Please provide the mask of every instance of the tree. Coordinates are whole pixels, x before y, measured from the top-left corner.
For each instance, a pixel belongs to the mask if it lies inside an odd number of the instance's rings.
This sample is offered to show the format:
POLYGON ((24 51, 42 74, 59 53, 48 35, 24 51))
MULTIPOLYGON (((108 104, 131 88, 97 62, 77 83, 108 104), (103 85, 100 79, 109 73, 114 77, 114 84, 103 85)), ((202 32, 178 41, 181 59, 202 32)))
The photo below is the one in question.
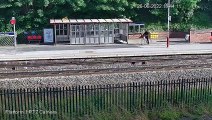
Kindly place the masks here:
MULTIPOLYGON (((157 4, 166 5, 167 0, 1 0, 0 7, 0 17, 4 18, 9 26, 9 22, 12 16, 16 17, 18 23, 18 27, 24 31, 34 29, 41 29, 49 26, 49 19, 55 18, 60 19, 66 17, 74 19, 84 19, 88 18, 92 19, 99 18, 130 18, 134 21, 144 21, 147 25, 156 24, 162 28, 166 30, 167 16, 167 9, 165 8, 153 9, 155 8, 138 8, 139 4, 157 4)), ((194 23, 195 24, 203 26, 208 26, 211 22, 212 5, 211 0, 171 0, 174 6, 171 10, 172 20, 172 26, 177 29, 179 29, 177 25, 181 27, 186 25, 186 27, 194 23), (208 23, 206 24, 201 24, 202 23, 208 23), (200 23, 198 21, 203 21, 200 23)), ((0 30, 4 28, 3 22, 0 22, 0 30)), ((8 30, 12 28, 8 27, 8 30)))

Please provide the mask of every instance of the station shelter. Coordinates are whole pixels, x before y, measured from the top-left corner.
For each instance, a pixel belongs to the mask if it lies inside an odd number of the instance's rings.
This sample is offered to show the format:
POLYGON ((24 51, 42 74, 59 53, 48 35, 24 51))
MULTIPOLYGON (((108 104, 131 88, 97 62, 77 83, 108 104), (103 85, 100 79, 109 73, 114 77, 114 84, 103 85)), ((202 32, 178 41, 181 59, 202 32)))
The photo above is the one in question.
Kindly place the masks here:
POLYGON ((61 43, 80 44, 110 44, 115 43, 120 40, 127 42, 128 40, 128 31, 129 23, 133 22, 129 19, 52 19, 51 18, 50 23, 54 25, 54 43, 57 44, 61 43))

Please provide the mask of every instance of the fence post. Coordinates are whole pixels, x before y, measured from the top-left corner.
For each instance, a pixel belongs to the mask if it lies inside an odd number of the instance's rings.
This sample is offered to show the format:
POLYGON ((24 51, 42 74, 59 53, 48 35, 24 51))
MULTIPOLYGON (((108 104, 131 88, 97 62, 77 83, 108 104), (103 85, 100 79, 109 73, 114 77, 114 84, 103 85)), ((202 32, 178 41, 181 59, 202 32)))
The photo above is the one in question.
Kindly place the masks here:
POLYGON ((68 113, 69 111, 68 111, 68 108, 69 108, 68 98, 69 98, 67 92, 68 92, 67 87, 66 87, 63 89, 63 94, 66 94, 64 95, 65 96, 65 101, 64 102, 66 103, 64 104, 64 111, 66 111, 66 114, 68 116, 68 113), (65 92, 65 93, 64 93, 65 92), (66 104, 66 105, 65 104, 66 104), (65 106, 66 106, 66 107, 65 106), (66 108, 66 109, 65 109, 66 108))
POLYGON ((126 102, 125 100, 126 104, 126 109, 129 110, 129 87, 130 83, 126 83, 126 92, 125 90, 126 94, 125 93, 126 97, 126 102))
POLYGON ((133 95, 132 98, 133 103, 132 104, 133 108, 132 106, 133 111, 135 107, 135 93, 134 89, 135 87, 135 83, 133 82, 132 86, 133 84, 132 89, 133 87, 132 92, 133 93, 129 93, 133 95))
MULTIPOLYGON (((17 101, 18 103, 17 96, 17 91, 19 91, 14 89, 14 107, 15 111, 19 111, 20 114, 20 110, 17 109, 17 101)), ((15 119, 17 119, 17 114, 15 114, 15 119)))
POLYGON ((78 89, 76 93, 78 93, 78 101, 77 99, 78 103, 78 115, 81 115, 81 109, 82 111, 81 106, 81 93, 80 95, 81 91, 81 88, 79 84, 78 89))
MULTIPOLYGON (((60 106, 59 110, 60 108, 61 113, 63 113, 63 109, 62 106, 63 108, 62 104, 63 100, 62 102, 62 87, 60 87, 59 90, 59 97, 60 103, 59 101, 60 106)), ((60 115, 61 117, 62 119, 62 114, 60 115)))
POLYGON ((183 87, 184 85, 184 80, 182 78, 181 83, 181 103, 183 108, 183 106, 184 94, 183 95, 184 91, 183 87))
POLYGON ((3 102, 3 96, 1 88, 0 91, 0 99, 1 103, 0 101, 1 108, 0 106, 1 111, 1 115, 0 118, 1 116, 4 120, 4 115, 3 102))
POLYGON ((188 83, 188 92, 189 90, 188 99, 188 104, 190 108, 191 99, 193 96, 191 94, 192 91, 191 88, 192 79, 189 79, 187 85, 188 83))
POLYGON ((153 92, 152 87, 152 83, 153 82, 149 81, 149 103, 148 101, 149 105, 148 107, 150 110, 153 103, 152 102, 152 94, 153 94, 152 90, 153 92))
POLYGON ((157 99, 157 108, 160 108, 161 104, 161 100, 162 102, 161 97, 161 92, 162 94, 161 87, 162 81, 157 81, 157 95, 158 93, 157 97, 158 101, 157 99))
MULTIPOLYGON (((139 99, 138 95, 139 96, 138 92, 139 94, 138 89, 138 83, 136 81, 135 85, 136 89, 135 93, 136 91, 135 102, 135 106, 137 110, 139 107, 138 105, 140 104, 138 104, 139 100, 139 99)), ((122 87, 122 89, 123 89, 123 88, 122 87)))
POLYGON ((29 110, 32 110, 32 107, 34 103, 32 102, 32 98, 29 98, 32 97, 32 96, 29 97, 29 93, 31 92, 31 89, 27 88, 26 89, 27 95, 25 95, 26 93, 25 94, 25 89, 22 89, 20 93, 21 97, 21 99, 24 92, 24 96, 23 100, 24 99, 24 103, 22 105, 26 105, 26 104, 29 106, 27 107, 25 106, 22 110, 26 109, 25 110, 26 113, 25 116, 27 119, 33 119, 31 118, 30 118, 30 114, 31 114, 31 117, 33 116, 33 113, 31 113, 29 113, 29 110), (31 103, 29 102, 31 99, 31 103), (25 104, 26 101, 28 102, 26 103, 25 104), (27 100, 26 99, 27 96, 27 100))
MULTIPOLYGON (((12 92, 13 92, 11 88, 9 91, 10 97, 9 96, 10 101, 9 99, 10 104, 8 105, 12 105, 11 106, 10 110, 13 111, 14 111, 13 107, 13 103, 12 92)), ((14 119, 13 118, 14 113, 13 113, 10 115, 10 119, 14 119)))
POLYGON ((203 101, 201 98, 202 98, 203 94, 202 79, 199 80, 200 84, 199 82, 200 86, 200 90, 201 90, 199 95, 199 97, 200 95, 199 100, 201 99, 201 104, 203 101))
POLYGON ((85 105, 84 114, 88 114, 88 110, 87 112, 88 108, 87 110, 88 105, 88 101, 90 101, 86 98, 88 98, 87 95, 87 86, 85 84, 84 89, 84 96, 85 94, 84 101, 85 102, 84 105, 85 105))
POLYGON ((4 111, 5 109, 4 118, 7 119, 8 119, 7 116, 8 113, 6 113, 7 107, 6 101, 7 102, 6 100, 7 96, 5 88, 3 91, 4 101, 3 100, 4 106, 4 111))
POLYGON ((129 106, 129 109, 131 112, 132 108, 131 110, 132 104, 132 90, 131 92, 132 83, 129 84, 129 89, 130 89, 129 93, 128 93, 130 98, 127 100, 130 100, 129 104, 130 102, 129 106))
POLYGON ((206 90, 207 94, 207 99, 206 97, 207 101, 207 105, 209 102, 210 90, 210 81, 207 79, 206 83, 207 81, 207 92, 206 90))

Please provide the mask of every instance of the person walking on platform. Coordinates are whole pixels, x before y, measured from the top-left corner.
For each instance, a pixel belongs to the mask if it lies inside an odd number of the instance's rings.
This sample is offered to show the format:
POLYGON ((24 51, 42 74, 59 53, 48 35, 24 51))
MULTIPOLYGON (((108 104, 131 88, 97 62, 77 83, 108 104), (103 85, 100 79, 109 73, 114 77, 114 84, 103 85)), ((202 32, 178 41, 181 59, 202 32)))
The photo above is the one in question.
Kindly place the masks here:
POLYGON ((145 31, 143 35, 144 39, 146 39, 147 44, 149 44, 149 37, 150 33, 147 31, 145 31))

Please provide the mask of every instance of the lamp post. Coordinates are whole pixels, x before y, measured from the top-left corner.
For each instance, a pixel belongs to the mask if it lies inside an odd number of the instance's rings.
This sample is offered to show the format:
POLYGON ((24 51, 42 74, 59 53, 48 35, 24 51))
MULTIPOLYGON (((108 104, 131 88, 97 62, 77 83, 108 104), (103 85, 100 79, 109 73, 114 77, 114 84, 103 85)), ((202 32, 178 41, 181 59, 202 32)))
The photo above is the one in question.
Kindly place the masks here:
POLYGON ((170 4, 170 0, 168 0, 168 8, 167 6, 168 10, 168 30, 167 43, 167 49, 169 46, 169 44, 170 40, 169 42, 170 34, 170 20, 171 22, 170 9, 171 5, 170 4))
POLYGON ((16 39, 16 32, 15 27, 16 29, 15 23, 16 25, 16 21, 15 17, 12 17, 11 21, 10 19, 10 22, 13 26, 14 30, 13 28, 14 34, 14 46, 16 47, 17 44, 16 39))

